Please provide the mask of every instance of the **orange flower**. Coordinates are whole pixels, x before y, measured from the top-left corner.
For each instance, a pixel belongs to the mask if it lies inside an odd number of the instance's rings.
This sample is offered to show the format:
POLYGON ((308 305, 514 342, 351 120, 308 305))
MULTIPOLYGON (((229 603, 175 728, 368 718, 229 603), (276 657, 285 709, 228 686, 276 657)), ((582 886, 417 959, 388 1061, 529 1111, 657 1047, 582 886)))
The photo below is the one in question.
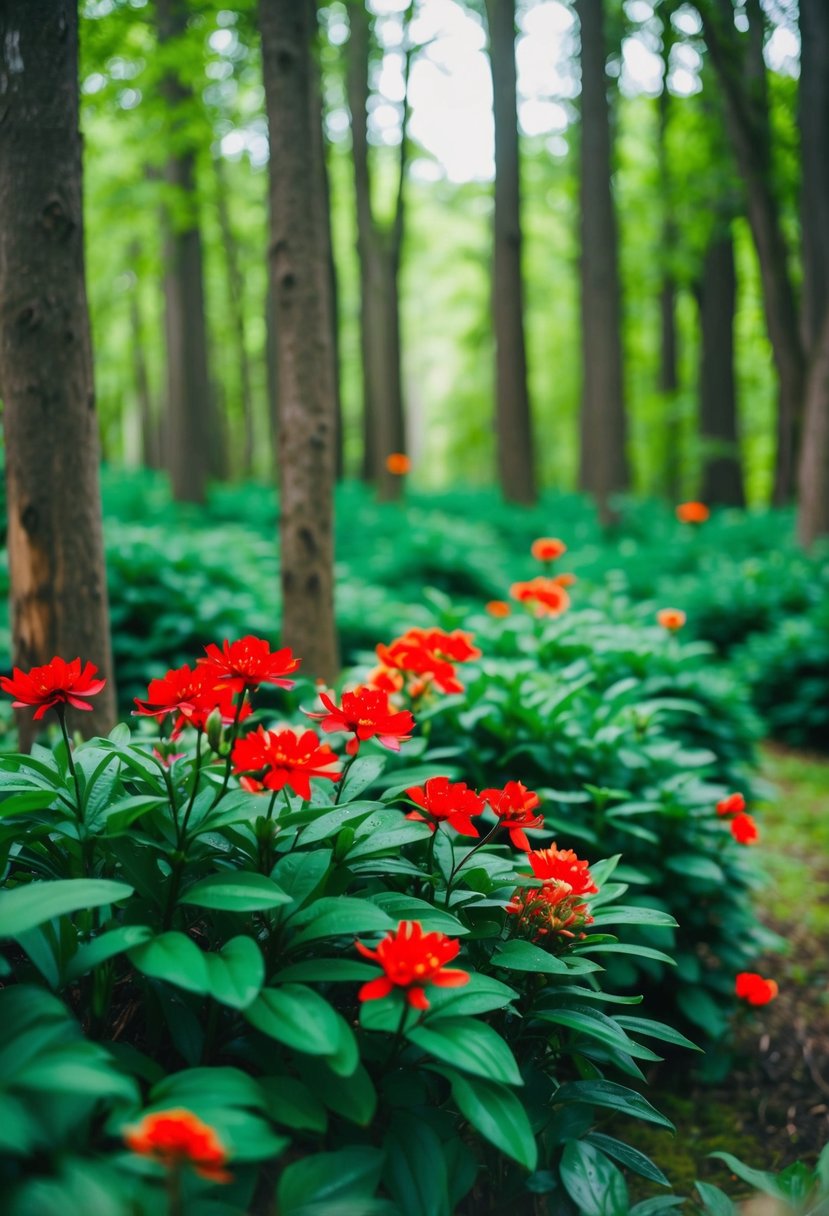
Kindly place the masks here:
POLYGON ((225 1183, 232 1181, 232 1175, 222 1168, 226 1162, 228 1155, 215 1130, 187 1109, 175 1108, 146 1115, 137 1125, 127 1128, 124 1134, 125 1143, 134 1153, 152 1157, 171 1169, 176 1169, 186 1162, 200 1175, 212 1181, 225 1183))
POLYGON ((542 562, 550 562, 555 560, 564 554, 567 550, 566 544, 557 538, 542 537, 535 540, 531 546, 531 553, 533 557, 542 562))
POLYGON ((379 963, 385 974, 361 986, 358 996, 361 1001, 380 999, 390 995, 395 987, 403 988, 409 1005, 422 1011, 430 1007, 423 986, 432 983, 439 987, 456 987, 465 985, 469 980, 469 974, 463 970, 446 968, 445 964, 453 960, 459 952, 460 943, 437 931, 424 934, 420 923, 401 921, 396 930, 390 931, 374 950, 370 949, 360 942, 355 942, 356 948, 363 956, 379 963))
POLYGON ((570 598, 561 583, 553 578, 537 577, 530 581, 514 583, 510 589, 511 597, 523 603, 534 604, 537 616, 558 616, 570 607, 570 598))
POLYGON ((423 787, 409 787, 405 792, 421 809, 427 812, 428 818, 416 811, 409 813, 406 818, 427 821, 434 830, 438 822, 445 822, 461 835, 479 837, 479 832, 471 821, 472 817, 482 814, 484 810, 484 799, 462 782, 452 783, 446 776, 437 776, 428 779, 423 787))
POLYGON ((732 835, 739 844, 748 845, 756 843, 759 838, 759 832, 752 816, 744 813, 739 813, 732 818, 729 825, 732 835))
POLYGON ((414 683, 410 682, 409 691, 412 696, 420 695, 431 682, 442 692, 451 693, 463 692, 463 687, 456 675, 455 664, 480 657, 481 652, 472 643, 472 634, 457 629, 450 633, 438 628, 413 628, 387 645, 380 644, 375 649, 381 665, 384 669, 401 671, 416 678, 414 683), (415 693, 415 685, 419 685, 419 691, 415 693))
POLYGON ((79 710, 92 710, 93 706, 81 698, 97 695, 105 685, 106 681, 97 676, 97 667, 87 661, 82 668, 80 657, 68 662, 56 656, 48 664, 32 667, 27 674, 15 666, 12 677, 0 677, 0 688, 16 698, 13 702, 14 709, 37 705, 33 720, 40 720, 51 707, 61 714, 67 704, 79 710))
POLYGON ((730 795, 716 804, 716 813, 720 816, 737 815, 745 811, 746 802, 742 793, 737 792, 730 795))
POLYGON ((676 516, 679 521, 685 523, 697 524, 707 521, 710 515, 710 509, 704 504, 697 501, 690 501, 677 505, 675 510, 676 516))
POLYGON ((559 849, 554 841, 550 848, 542 850, 532 850, 527 856, 534 875, 546 882, 552 881, 569 886, 569 893, 576 895, 592 894, 598 891, 590 873, 588 861, 580 859, 572 849, 559 849))
POLYGON ((511 614, 511 607, 508 602, 500 600, 492 600, 486 604, 485 609, 492 616, 498 618, 504 618, 511 614))
POLYGON ((410 740, 415 723, 411 713, 407 710, 395 712, 390 705, 388 693, 380 689, 367 686, 359 686, 351 691, 342 693, 342 704, 338 707, 328 694, 320 692, 320 699, 326 709, 322 712, 303 711, 309 717, 320 721, 324 733, 343 732, 354 735, 345 746, 348 755, 357 755, 361 742, 376 737, 378 744, 395 751, 399 751, 401 743, 410 740))
POLYGON ((540 803, 538 794, 528 789, 521 781, 509 781, 503 789, 490 788, 481 791, 480 796, 489 805, 501 822, 501 826, 507 829, 512 843, 515 847, 529 853, 530 845, 524 829, 531 829, 543 827, 544 819, 542 815, 532 815, 540 803))
POLYGON ((562 587, 567 587, 577 583, 577 577, 571 573, 563 573, 553 577, 552 582, 562 587))
POLYGON ((403 476, 410 472, 411 466, 411 462, 407 454, 396 452, 388 455, 385 462, 386 470, 391 474, 397 476, 403 476))
POLYGON ((759 1006, 767 1004, 777 996, 779 991, 778 984, 773 980, 765 979, 757 973, 744 972, 736 975, 735 991, 737 996, 752 1005, 759 1006))
POLYGON ((665 608, 657 611, 657 620, 660 626, 671 632, 679 630, 686 622, 686 614, 681 610, 673 608, 665 608))

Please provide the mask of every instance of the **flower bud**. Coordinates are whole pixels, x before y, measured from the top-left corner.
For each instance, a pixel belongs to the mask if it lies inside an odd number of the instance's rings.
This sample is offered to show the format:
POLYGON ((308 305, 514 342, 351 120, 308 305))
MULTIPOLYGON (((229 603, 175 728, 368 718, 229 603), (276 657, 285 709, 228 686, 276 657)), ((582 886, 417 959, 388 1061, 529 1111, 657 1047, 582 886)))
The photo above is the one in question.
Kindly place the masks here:
POLYGON ((211 712, 207 718, 206 723, 206 733, 209 745, 214 752, 219 752, 221 746, 223 726, 221 710, 217 706, 211 712))

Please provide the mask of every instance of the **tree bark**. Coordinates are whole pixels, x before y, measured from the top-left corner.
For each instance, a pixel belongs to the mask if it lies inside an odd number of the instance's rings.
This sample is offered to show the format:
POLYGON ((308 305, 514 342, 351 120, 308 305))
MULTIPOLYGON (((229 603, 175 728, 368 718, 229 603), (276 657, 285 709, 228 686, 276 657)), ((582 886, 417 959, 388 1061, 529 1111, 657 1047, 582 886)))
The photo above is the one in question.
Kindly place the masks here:
POLYGON ((798 539, 807 548, 817 537, 829 534, 829 309, 824 315, 824 325, 812 358, 807 386, 798 485, 799 490, 798 539))
MULTIPOLYGON (((78 18, 75 0, 7 0, 0 11, 0 391, 4 405, 13 660, 23 670, 56 657, 93 661, 108 681, 91 712, 71 713, 71 725, 88 735, 107 732, 115 722, 116 706, 111 654, 99 484, 99 446, 84 268, 81 140, 78 123, 78 18)), ((36 731, 30 710, 19 714, 21 745, 28 749, 36 731)))
POLYGON ((333 498, 335 433, 335 391, 332 377, 330 284, 324 227, 324 201, 320 196, 321 169, 318 160, 322 146, 312 129, 312 26, 310 5, 292 0, 260 0, 263 70, 270 141, 269 182, 271 237, 269 251, 269 268, 273 286, 278 370, 281 576, 283 600, 283 641, 303 659, 305 673, 331 682, 340 668, 333 608, 333 498))
POLYGON ((734 367, 734 322, 736 302, 736 275, 732 235, 728 230, 714 233, 705 252, 699 295, 700 325, 700 364, 699 379, 700 427, 703 444, 703 502, 718 505, 743 506, 745 501, 737 427, 736 393, 734 367))
POLYGON ((709 53, 722 88, 726 109, 726 123, 740 173, 745 185, 748 217, 759 263, 767 328, 778 378, 777 458, 775 471, 774 502, 780 505, 793 497, 798 430, 802 412, 806 370, 795 294, 788 266, 788 252, 772 182, 771 135, 762 52, 762 15, 757 0, 751 0, 746 9, 751 21, 746 44, 741 44, 733 23, 732 0, 696 0, 709 53))
MULTIPOLYGON (((407 158, 407 99, 404 104, 396 201, 391 225, 386 229, 377 222, 372 205, 372 187, 367 134, 367 118, 369 87, 370 30, 368 14, 363 0, 356 0, 349 6, 350 34, 348 46, 348 98, 351 120, 361 293, 361 344, 364 386, 364 477, 376 483, 380 500, 397 499, 402 492, 402 479, 388 472, 385 459, 394 452, 406 452, 406 443, 400 338, 399 275, 404 227, 404 192, 407 158)), ((409 57, 407 52, 405 76, 407 81, 409 57)))
POLYGON ((626 450, 626 424, 622 364, 621 307, 616 220, 611 185, 611 151, 602 0, 575 0, 581 28, 581 302, 583 381, 581 428, 580 488, 595 496, 604 522, 611 520, 610 495, 627 488, 629 480, 626 450))
POLYGON ((665 413, 665 441, 664 492, 670 501, 679 501, 681 476, 680 428, 677 413, 677 395, 679 387, 678 336, 676 314, 677 286, 674 271, 677 241, 677 233, 672 206, 670 172, 667 145, 667 137, 670 115, 670 96, 667 83, 672 36, 670 13, 663 8, 659 10, 662 26, 663 85, 658 100, 657 158, 662 212, 660 253, 662 261, 661 282, 659 296, 660 335, 658 387, 664 399, 665 413))
MULTIPOLYGON (((195 177, 196 157, 195 148, 183 146, 170 156, 166 166, 165 179, 176 195, 176 205, 166 217, 164 292, 167 360, 168 461, 174 499, 178 501, 203 502, 211 456, 210 439, 213 421, 208 363, 202 251, 195 177)), ((182 144, 180 128, 187 111, 195 102, 188 85, 171 71, 162 81, 162 91, 167 105, 172 143, 182 144)), ((186 31, 187 15, 185 0, 156 0, 159 46, 181 38, 186 31)))
POLYGON ((140 304, 140 280, 138 268, 140 257, 140 249, 137 243, 131 243, 129 255, 134 280, 129 296, 129 315, 131 335, 131 348, 136 399, 140 426, 142 463, 146 468, 156 469, 160 467, 160 447, 158 429, 155 421, 146 358, 143 321, 140 304))
POLYGON ((516 90, 515 35, 515 0, 487 0, 495 138, 493 312, 496 352, 496 425, 498 474, 502 494, 507 501, 531 505, 537 498, 531 414, 527 377, 524 324, 520 190, 520 152, 516 90))

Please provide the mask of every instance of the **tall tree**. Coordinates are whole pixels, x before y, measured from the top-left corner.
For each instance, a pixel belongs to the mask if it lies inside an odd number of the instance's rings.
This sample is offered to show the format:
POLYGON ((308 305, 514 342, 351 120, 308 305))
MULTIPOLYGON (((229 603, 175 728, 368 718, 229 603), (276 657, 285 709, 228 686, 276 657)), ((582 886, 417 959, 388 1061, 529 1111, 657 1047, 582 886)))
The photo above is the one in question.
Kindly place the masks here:
POLYGON ((263 69, 270 142, 270 226, 269 267, 273 289, 278 380, 281 575, 283 599, 283 639, 303 660, 306 671, 329 682, 338 674, 339 663, 333 608, 333 491, 335 460, 335 390, 332 376, 330 275, 325 232, 326 219, 321 166, 322 142, 313 128, 313 83, 312 50, 316 22, 312 4, 295 0, 259 0, 263 69))
POLYGON ((698 292, 700 319, 700 363, 699 380, 700 428, 703 444, 703 472, 702 495, 705 503, 744 506, 742 470, 738 445, 734 359, 734 327, 736 300, 736 276, 733 239, 728 224, 714 228, 705 252, 698 292))
POLYGON ((229 323, 234 335, 243 432, 243 441, 241 459, 241 469, 244 476, 249 477, 253 468, 255 444, 252 380, 247 344, 244 305, 244 281, 239 250, 239 243, 232 223, 228 198, 228 187, 223 159, 220 152, 214 157, 214 161, 217 214, 224 252, 226 279, 226 303, 229 323))
POLYGON ((515 0, 486 0, 492 73, 495 140, 495 178, 493 312, 496 350, 496 422, 498 475, 503 496, 509 501, 531 505, 537 497, 525 347, 522 272, 521 266, 522 238, 520 198, 520 156, 516 88, 515 37, 515 0))
MULTIPOLYGON (((188 129, 196 100, 181 68, 169 66, 162 81, 171 151, 165 168, 170 205, 166 215, 164 292, 167 359, 168 460, 174 498, 180 501, 203 502, 210 460, 210 445, 213 416, 208 368, 208 348, 204 296, 202 247, 196 179, 196 148, 188 129)), ((171 65, 170 44, 181 43, 187 32, 187 0, 156 0, 158 42, 171 65)))
POLYGON ((668 135, 672 108, 668 80, 671 51, 674 39, 671 21, 672 4, 665 4, 658 11, 661 27, 663 74, 662 88, 658 98, 657 153, 657 171, 662 208, 660 241, 661 281, 659 291, 660 340, 659 351, 658 387, 665 403, 665 457, 664 490, 669 500, 678 501, 680 494, 680 430, 677 403, 679 387, 679 341, 677 321, 677 285, 675 267, 678 239, 677 226, 674 215, 671 170, 668 149, 668 135))
POLYGON ((404 231, 404 209, 408 148, 407 141, 409 48, 405 52, 405 91, 396 190, 391 223, 381 222, 373 204, 373 187, 368 138, 368 114, 371 31, 365 0, 353 0, 349 7, 350 35, 348 46, 348 103, 350 108, 360 271, 361 344, 364 382, 364 476, 377 484, 380 499, 393 499, 401 495, 402 481, 386 468, 386 458, 393 453, 406 453, 406 443, 400 329, 399 277, 404 231))
POLYGON ((581 299, 583 380, 581 422, 580 488, 596 496, 603 519, 611 519, 609 496, 627 487, 629 479, 626 449, 626 423, 622 363, 621 307, 617 228, 611 184, 611 145, 602 0, 575 0, 581 31, 581 299))
POLYGON ((140 297, 140 273, 141 249, 137 241, 131 241, 128 253, 133 279, 128 299, 130 333, 135 395, 140 427, 141 460, 146 467, 156 469, 160 467, 159 435, 154 413, 146 355, 145 336, 140 297))
MULTIPOLYGON (((77 714, 77 725, 87 733, 106 732, 116 719, 98 475, 99 449, 84 268, 81 142, 78 124, 78 18, 76 0, 7 0, 0 10, 0 315, 0 378, 7 461, 8 541, 14 662, 25 669, 55 657, 91 659, 109 680, 90 713, 77 714)), ((20 717, 21 741, 25 748, 32 740, 31 714, 20 717)))

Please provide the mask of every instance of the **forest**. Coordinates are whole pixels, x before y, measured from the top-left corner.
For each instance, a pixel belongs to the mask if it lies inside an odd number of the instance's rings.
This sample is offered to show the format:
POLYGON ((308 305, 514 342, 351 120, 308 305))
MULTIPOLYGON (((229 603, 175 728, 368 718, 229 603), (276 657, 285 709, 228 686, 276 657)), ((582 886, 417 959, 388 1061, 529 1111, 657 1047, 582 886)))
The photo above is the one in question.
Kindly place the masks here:
POLYGON ((829 2, 809 0, 0 0, 0 519, 0 1194, 16 1216, 629 1216, 829 1213, 829 829, 829 2))

